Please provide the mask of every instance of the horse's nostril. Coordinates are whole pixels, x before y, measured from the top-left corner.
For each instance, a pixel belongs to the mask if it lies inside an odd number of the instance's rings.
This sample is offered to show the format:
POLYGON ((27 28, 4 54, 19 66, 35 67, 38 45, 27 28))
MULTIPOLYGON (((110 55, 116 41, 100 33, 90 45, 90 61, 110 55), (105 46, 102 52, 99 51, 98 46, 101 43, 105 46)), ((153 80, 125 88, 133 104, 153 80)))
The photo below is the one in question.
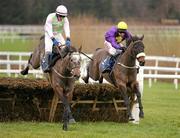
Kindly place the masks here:
POLYGON ((140 67, 141 66, 144 66, 145 65, 145 61, 143 61, 139 62, 140 67))
POLYGON ((80 77, 80 75, 74 75, 74 77, 77 81, 80 77))

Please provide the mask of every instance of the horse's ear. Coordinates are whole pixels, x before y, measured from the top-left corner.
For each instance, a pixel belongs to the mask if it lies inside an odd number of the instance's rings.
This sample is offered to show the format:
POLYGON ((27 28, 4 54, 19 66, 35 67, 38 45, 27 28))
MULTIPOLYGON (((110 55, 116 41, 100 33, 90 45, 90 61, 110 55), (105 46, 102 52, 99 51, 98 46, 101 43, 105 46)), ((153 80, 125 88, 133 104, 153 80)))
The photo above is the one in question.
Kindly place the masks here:
POLYGON ((78 52, 81 52, 82 48, 82 44, 78 49, 78 52))
POLYGON ((144 33, 140 38, 140 40, 143 40, 144 38, 144 33))

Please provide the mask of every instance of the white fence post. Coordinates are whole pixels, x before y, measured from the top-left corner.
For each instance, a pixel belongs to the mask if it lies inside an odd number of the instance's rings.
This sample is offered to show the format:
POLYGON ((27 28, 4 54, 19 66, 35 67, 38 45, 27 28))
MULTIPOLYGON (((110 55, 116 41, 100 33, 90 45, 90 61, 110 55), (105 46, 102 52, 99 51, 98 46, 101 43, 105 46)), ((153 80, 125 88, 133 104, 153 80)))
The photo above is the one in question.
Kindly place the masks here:
MULTIPOLYGON (((158 67, 158 62, 159 64, 158 60, 159 59, 155 60, 155 67, 158 67)), ((158 72, 159 71, 155 70, 154 74, 158 74, 158 72)), ((157 78, 154 78, 154 82, 156 83, 157 82, 157 78)), ((152 83, 151 84, 152 86, 152 83)))
POLYGON ((137 76, 139 84, 139 88, 142 95, 143 94, 144 86, 144 71, 143 67, 140 67, 139 70, 138 76, 137 76))
MULTIPOLYGON (((149 82, 148 85, 149 83, 149 88, 153 87, 152 86, 152 78, 149 78, 149 82)), ((152 74, 152 72, 153 71, 149 70, 149 74, 152 74)))
MULTIPOLYGON (((7 70, 9 71, 11 69, 10 64, 9 62, 7 65, 7 70)), ((10 62, 10 56, 7 52, 7 61, 10 62)), ((11 75, 10 71, 8 74, 9 78, 11 75)))
MULTIPOLYGON (((174 79, 175 89, 178 89, 178 79, 174 79)), ((176 67, 178 70, 179 66, 179 62, 176 62, 176 67)), ((178 75, 178 72, 176 70, 175 75, 178 75)))

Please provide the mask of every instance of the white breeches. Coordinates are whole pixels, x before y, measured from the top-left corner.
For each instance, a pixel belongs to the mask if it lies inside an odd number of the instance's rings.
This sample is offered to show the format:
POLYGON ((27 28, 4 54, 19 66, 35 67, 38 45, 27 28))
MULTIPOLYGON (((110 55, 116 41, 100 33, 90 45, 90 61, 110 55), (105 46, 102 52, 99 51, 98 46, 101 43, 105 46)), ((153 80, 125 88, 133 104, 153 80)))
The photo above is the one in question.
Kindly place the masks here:
MULTIPOLYGON (((52 53, 52 51, 53 43, 51 39, 47 33, 45 33, 45 52, 49 52, 52 53)), ((64 45, 65 43, 65 41, 62 35, 63 34, 56 34, 58 35, 54 35, 55 39, 59 42, 60 42, 60 45, 64 45)))
POLYGON ((105 48, 110 55, 115 56, 118 54, 119 54, 123 51, 122 50, 116 49, 111 45, 112 44, 107 41, 104 42, 105 48))

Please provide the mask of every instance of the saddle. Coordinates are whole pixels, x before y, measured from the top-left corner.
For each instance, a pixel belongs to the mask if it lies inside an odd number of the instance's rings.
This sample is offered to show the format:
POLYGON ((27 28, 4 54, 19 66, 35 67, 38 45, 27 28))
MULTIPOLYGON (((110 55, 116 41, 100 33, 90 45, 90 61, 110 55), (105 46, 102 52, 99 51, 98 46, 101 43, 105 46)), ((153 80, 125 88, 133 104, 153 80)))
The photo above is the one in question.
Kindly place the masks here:
POLYGON ((119 54, 115 56, 111 56, 109 55, 104 59, 100 62, 99 67, 101 73, 110 73, 111 72, 113 68, 115 63, 116 63, 118 57, 119 57, 123 54, 119 54))

